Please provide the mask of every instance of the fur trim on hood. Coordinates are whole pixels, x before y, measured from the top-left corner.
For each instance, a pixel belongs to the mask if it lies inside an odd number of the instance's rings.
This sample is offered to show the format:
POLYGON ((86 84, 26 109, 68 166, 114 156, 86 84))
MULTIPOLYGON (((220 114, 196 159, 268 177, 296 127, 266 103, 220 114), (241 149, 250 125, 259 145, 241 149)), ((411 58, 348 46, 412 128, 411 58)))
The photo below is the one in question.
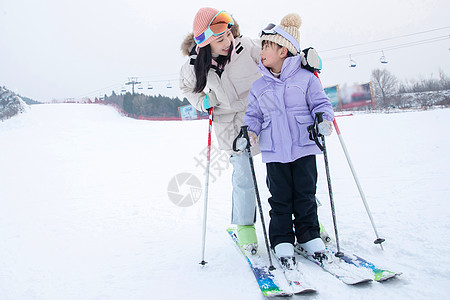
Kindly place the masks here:
MULTIPOLYGON (((190 53, 193 47, 197 46, 194 39, 194 35, 191 31, 184 39, 180 47, 182 52, 184 56, 190 56, 190 53)), ((231 31, 234 37, 235 38, 240 37, 240 32, 239 25, 235 19, 234 20, 235 24, 231 27, 231 31)))

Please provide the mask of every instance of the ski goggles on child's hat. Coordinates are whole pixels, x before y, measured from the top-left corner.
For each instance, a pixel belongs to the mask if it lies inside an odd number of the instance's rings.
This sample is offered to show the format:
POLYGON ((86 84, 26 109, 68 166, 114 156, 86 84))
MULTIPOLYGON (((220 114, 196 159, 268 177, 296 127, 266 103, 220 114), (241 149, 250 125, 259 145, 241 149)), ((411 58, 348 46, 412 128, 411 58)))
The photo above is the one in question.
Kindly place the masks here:
POLYGON ((272 23, 270 23, 260 32, 259 36, 260 38, 264 35, 273 35, 278 34, 285 38, 286 39, 294 46, 298 53, 300 53, 301 52, 300 47, 298 42, 294 37, 284 30, 278 26, 272 23))
POLYGON ((194 38, 196 43, 196 44, 200 44, 207 40, 208 39, 213 36, 218 36, 222 34, 233 25, 234 25, 234 22, 232 18, 229 14, 224 11, 220 11, 213 17, 206 30, 198 36, 194 38))

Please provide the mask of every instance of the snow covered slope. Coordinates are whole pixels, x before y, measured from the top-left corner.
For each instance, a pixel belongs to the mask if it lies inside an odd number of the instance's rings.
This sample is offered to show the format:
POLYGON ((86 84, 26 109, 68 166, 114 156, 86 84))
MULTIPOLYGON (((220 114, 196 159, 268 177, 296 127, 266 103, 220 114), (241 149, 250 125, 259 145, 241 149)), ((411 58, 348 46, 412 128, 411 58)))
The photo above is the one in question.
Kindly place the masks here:
MULTIPOLYGON (((202 199, 190 207, 180 207, 170 201, 167 191, 169 183, 174 176, 184 172, 193 174, 203 183, 203 154, 207 140, 207 120, 186 122, 148 122, 121 117, 113 108, 98 105, 59 104, 32 106, 29 111, 0 124, 0 300, 33 299, 262 299, 259 290, 247 264, 239 254, 225 230, 230 223, 231 169, 220 152, 213 155, 212 181, 210 187, 206 257, 208 266, 200 268, 201 247, 202 199)), ((327 141, 342 250, 352 251, 372 261, 404 273, 399 279, 360 286, 346 286, 311 263, 303 262, 302 267, 319 292, 304 299, 444 299, 450 282, 450 260, 445 239, 450 236, 450 187, 448 181, 450 173, 450 139, 447 130, 450 126, 450 109, 391 114, 361 114, 337 119, 381 235, 386 239, 384 252, 372 243, 375 237, 335 133, 327 141)), ((319 177, 318 195, 323 205, 319 210, 322 222, 333 232, 322 156, 318 156, 319 177)), ((255 162, 266 218, 268 222, 267 189, 265 185, 265 167, 257 156, 255 162)), ((258 222, 258 234, 262 244, 261 226, 258 222)))

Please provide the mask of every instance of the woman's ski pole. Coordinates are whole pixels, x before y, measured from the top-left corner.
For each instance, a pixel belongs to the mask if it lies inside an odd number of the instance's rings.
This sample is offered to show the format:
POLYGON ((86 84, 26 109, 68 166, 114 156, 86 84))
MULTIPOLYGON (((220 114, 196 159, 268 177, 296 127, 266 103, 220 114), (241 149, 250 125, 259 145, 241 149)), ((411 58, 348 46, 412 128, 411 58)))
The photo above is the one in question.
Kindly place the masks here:
POLYGON ((339 139, 341 145, 346 157, 348 163, 352 173, 354 179, 357 186, 363 202, 367 213, 371 222, 373 228, 375 232, 377 238, 374 242, 375 244, 379 244, 382 250, 383 248, 382 243, 386 240, 384 239, 379 237, 370 209, 366 200, 365 195, 362 189, 358 178, 356 172, 354 168, 347 149, 338 126, 336 120, 334 120, 333 123, 339 139))
POLYGON ((266 248, 268 254, 270 266, 269 265, 269 270, 274 270, 275 268, 273 265, 271 255, 265 224, 259 192, 255 173, 253 159, 251 153, 250 147, 251 147, 249 138, 248 133, 248 126, 244 125, 245 126, 241 126, 241 130, 239 134, 236 138, 233 143, 233 150, 237 152, 239 150, 236 145, 239 138, 244 137, 247 143, 245 150, 249 158, 250 167, 254 186, 255 192, 261 220, 266 248))
POLYGON ((205 260, 205 252, 206 234, 207 212, 208 195, 209 181, 210 162, 211 152, 211 138, 212 124, 213 114, 213 110, 212 106, 209 110, 209 118, 208 141, 207 152, 206 175, 205 182, 204 205, 203 212, 202 245, 202 261, 199 263, 204 266, 207 262, 205 260))
POLYGON ((335 256, 340 258, 344 256, 344 253, 340 251, 340 246, 338 232, 336 217, 332 188, 331 183, 331 178, 329 168, 328 158, 326 146, 325 139, 323 135, 319 133, 318 128, 318 124, 323 121, 323 112, 318 112, 315 119, 314 124, 310 126, 308 126, 308 130, 310 134, 310 139, 315 141, 318 147, 323 151, 324 157, 325 165, 329 194, 332 213, 332 216, 335 234, 337 249, 335 256), (321 137, 322 143, 319 142, 318 137, 321 137))

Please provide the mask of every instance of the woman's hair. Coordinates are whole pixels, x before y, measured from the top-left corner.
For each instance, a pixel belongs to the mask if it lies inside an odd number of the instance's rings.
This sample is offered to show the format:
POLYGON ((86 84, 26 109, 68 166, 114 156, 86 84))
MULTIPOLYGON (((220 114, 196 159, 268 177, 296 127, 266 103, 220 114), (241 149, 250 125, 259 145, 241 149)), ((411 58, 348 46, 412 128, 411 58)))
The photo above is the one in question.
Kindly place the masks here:
MULTIPOLYGON (((212 65, 212 54, 210 45, 209 44, 199 49, 199 51, 194 63, 194 69, 196 77, 196 84, 194 90, 195 93, 199 93, 203 91, 206 86, 207 82, 207 76, 210 69, 212 65)), ((227 56, 220 55, 215 59, 217 63, 217 67, 219 70, 223 70, 225 66, 231 59, 231 54, 233 50, 233 43, 231 43, 230 48, 227 56)))

